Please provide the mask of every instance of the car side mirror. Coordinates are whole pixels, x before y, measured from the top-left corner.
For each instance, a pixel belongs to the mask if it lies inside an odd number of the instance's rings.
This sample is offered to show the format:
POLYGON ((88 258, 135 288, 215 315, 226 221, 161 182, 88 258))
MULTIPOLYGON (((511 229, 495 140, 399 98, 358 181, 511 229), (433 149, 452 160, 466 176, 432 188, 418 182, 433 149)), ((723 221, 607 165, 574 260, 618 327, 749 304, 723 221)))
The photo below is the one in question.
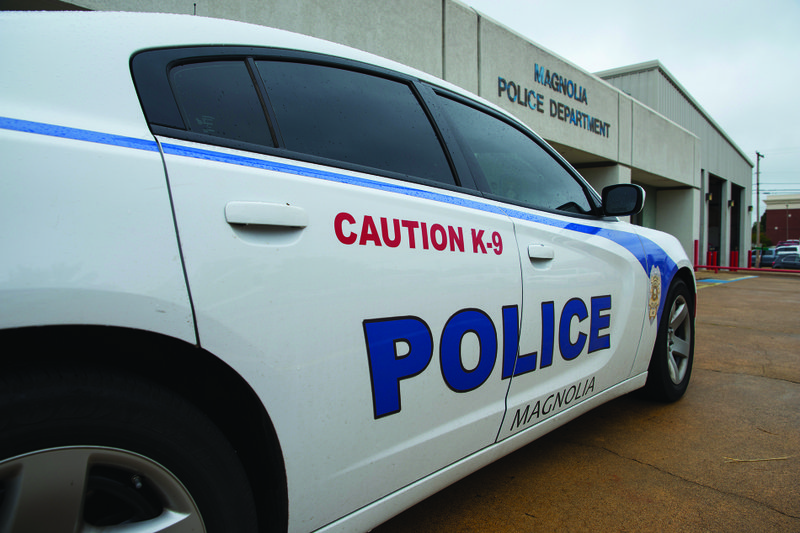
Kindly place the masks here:
POLYGON ((607 216, 630 216, 639 213, 643 208, 645 197, 645 192, 643 188, 637 185, 631 184, 618 184, 605 187, 602 191, 602 203, 603 213, 607 216))

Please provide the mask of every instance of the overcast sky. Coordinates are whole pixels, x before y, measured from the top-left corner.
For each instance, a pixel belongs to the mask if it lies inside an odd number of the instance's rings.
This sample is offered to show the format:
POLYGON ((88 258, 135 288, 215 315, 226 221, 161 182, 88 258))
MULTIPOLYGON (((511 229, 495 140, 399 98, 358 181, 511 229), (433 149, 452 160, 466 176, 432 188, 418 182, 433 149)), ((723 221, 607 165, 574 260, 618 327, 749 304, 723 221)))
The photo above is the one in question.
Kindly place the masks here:
MULTIPOLYGON (((800 0, 762 0, 758 2, 735 0, 674 0, 670 2, 650 2, 646 0, 570 0, 563 2, 532 0, 461 0, 479 11, 587 71, 594 72, 658 59, 730 137, 755 166, 757 151, 761 153, 761 189, 769 192, 800 193, 800 15, 800 0)), ((753 170, 753 189, 755 202, 755 169, 753 170)))

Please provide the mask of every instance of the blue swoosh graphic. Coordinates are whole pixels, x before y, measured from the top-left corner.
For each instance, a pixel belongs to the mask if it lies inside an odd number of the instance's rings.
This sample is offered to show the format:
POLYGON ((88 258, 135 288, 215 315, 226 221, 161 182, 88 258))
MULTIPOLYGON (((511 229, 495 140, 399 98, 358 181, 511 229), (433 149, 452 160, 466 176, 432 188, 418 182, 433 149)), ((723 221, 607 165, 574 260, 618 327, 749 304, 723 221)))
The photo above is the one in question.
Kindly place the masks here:
MULTIPOLYGON (((661 247, 651 240, 635 233, 596 227, 571 221, 564 221, 508 207, 500 207, 475 200, 450 196, 446 194, 418 189, 407 185, 386 183, 329 171, 313 169, 286 163, 282 163, 210 150, 188 147, 162 142, 162 148, 165 154, 262 169, 390 192, 439 202, 506 216, 569 231, 598 236, 612 241, 626 249, 637 259, 648 276, 653 266, 657 266, 662 274, 662 291, 658 314, 659 320, 663 311, 667 290, 678 269, 676 264, 661 247)), ((16 131, 147 151, 158 152, 158 143, 154 140, 148 140, 44 123, 0 117, 0 129, 16 131)))
POLYGON ((30 121, 0 117, 0 129, 10 130, 82 141, 148 151, 158 151, 158 144, 153 140, 146 140, 130 137, 104 133, 94 131, 30 121))

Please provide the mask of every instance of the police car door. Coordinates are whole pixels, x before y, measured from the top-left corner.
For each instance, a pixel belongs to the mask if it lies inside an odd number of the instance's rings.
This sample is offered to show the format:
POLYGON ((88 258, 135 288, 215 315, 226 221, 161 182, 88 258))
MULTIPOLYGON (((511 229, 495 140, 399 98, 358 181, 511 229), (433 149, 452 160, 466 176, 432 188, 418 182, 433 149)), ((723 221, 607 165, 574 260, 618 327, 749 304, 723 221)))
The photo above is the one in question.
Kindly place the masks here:
POLYGON ((503 379, 510 379, 507 414, 498 437, 502 439, 556 415, 621 382, 629 377, 640 339, 648 292, 647 276, 638 258, 643 256, 638 238, 620 222, 604 220, 588 215, 596 204, 588 187, 568 170, 560 158, 540 141, 500 117, 451 98, 439 100, 455 128, 461 135, 461 144, 471 161, 475 178, 490 198, 503 202, 505 211, 513 221, 521 262, 523 289, 522 307, 508 306, 503 308, 506 345, 503 379), (519 337, 517 354, 510 339, 519 337))
POLYGON ((493 443, 503 414, 507 383, 501 379, 502 305, 520 303, 519 257, 508 217, 471 207, 477 198, 457 185, 447 157, 411 83, 287 56, 274 60, 235 58, 185 64, 161 51, 174 66, 169 77, 180 109, 174 132, 158 126, 195 313, 200 344, 246 376, 261 376, 250 384, 266 406, 281 443, 289 484, 290 515, 315 517, 301 527, 312 530, 493 443), (267 122, 255 87, 263 84, 269 99, 267 122))

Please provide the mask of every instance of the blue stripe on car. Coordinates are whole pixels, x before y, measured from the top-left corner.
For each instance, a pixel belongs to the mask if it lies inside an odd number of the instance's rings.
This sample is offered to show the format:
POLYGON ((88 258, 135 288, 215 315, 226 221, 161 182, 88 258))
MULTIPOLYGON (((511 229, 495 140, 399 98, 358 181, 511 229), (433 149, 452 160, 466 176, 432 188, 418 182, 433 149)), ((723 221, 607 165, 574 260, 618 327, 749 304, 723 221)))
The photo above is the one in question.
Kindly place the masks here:
MULTIPOLYGON (((627 249, 639 261, 648 276, 653 266, 658 266, 662 276, 662 291, 659 309, 659 320, 662 313, 667 290, 678 267, 663 249, 651 240, 634 233, 597 227, 572 221, 563 221, 509 207, 502 207, 473 200, 415 188, 407 185, 382 182, 338 173, 221 152, 166 143, 162 143, 162 150, 167 154, 286 173, 411 196, 501 215, 561 229, 605 238, 627 249)), ((0 129, 16 131, 148 151, 158 151, 158 143, 154 140, 148 140, 38 122, 0 117, 0 129)))

